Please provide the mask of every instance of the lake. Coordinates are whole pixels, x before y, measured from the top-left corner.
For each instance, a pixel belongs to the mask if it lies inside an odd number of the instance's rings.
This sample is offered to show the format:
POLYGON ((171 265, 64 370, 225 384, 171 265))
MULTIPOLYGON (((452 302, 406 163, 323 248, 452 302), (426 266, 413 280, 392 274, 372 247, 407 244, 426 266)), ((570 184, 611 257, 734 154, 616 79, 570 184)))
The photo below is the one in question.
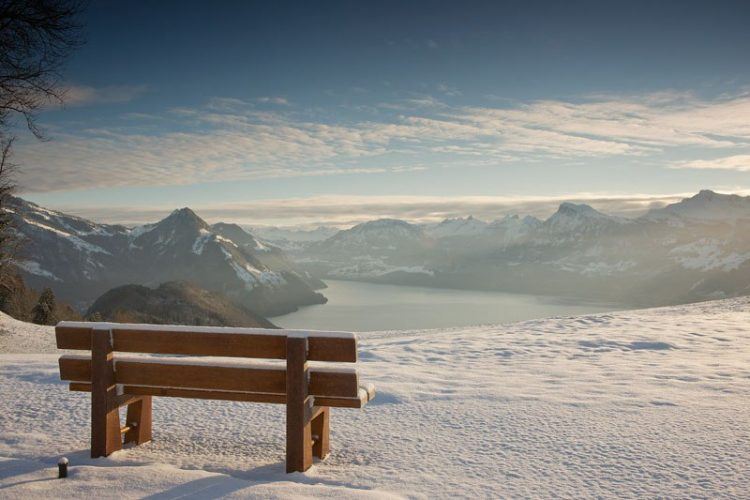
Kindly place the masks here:
POLYGON ((343 330, 362 331, 456 327, 483 324, 503 323, 556 316, 568 316, 616 310, 617 306, 610 304, 599 304, 552 297, 491 292, 388 285, 336 280, 325 280, 328 288, 320 291, 329 299, 328 304, 307 306, 293 313, 271 318, 272 322, 283 328, 303 328, 323 330, 343 330))

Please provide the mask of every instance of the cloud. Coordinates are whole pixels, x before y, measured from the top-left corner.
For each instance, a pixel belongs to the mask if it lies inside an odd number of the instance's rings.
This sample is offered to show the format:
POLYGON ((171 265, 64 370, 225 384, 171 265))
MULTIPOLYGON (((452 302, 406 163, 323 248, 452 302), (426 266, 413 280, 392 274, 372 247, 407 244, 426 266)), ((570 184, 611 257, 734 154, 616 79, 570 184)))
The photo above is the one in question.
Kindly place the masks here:
POLYGON ((63 90, 65 106, 81 106, 105 103, 120 103, 132 101, 149 90, 146 85, 127 86, 129 85, 115 86, 107 86, 98 88, 89 86, 72 85, 64 88, 63 90))
MULTIPOLYGON (((360 222, 381 218, 396 218, 422 223, 441 221, 446 218, 471 215, 489 222, 509 214, 533 215, 544 219, 552 214, 563 201, 586 203, 606 213, 623 216, 639 216, 649 209, 678 201, 695 193, 685 193, 658 195, 619 195, 603 193, 578 193, 565 196, 388 196, 323 196, 262 200, 240 203, 229 203, 193 206, 199 215, 211 223, 225 221, 249 225, 314 226, 323 224, 347 227, 360 222)), ((98 221, 126 224, 138 224, 156 221, 169 214, 175 207, 109 206, 90 207, 66 206, 57 208, 98 221)))
POLYGON ((750 155, 735 155, 733 156, 723 157, 714 159, 704 160, 695 160, 676 163, 670 166, 676 169, 708 169, 731 170, 745 172, 750 171, 750 155))
MULTIPOLYGON (((688 93, 664 92, 639 96, 592 95, 578 101, 548 100, 489 106, 455 106, 431 98, 403 99, 374 118, 357 120, 332 118, 323 110, 257 109, 251 101, 215 97, 202 106, 175 108, 150 116, 160 115, 159 130, 142 126, 136 115, 108 128, 78 129, 65 127, 47 143, 31 142, 18 145, 17 156, 22 166, 20 184, 28 192, 126 186, 174 185, 280 177, 396 172, 402 166, 423 168, 481 166, 498 169, 514 162, 585 161, 610 158, 645 158, 692 148, 750 150, 750 96, 745 94, 705 100, 688 93)), ((98 91, 79 100, 125 99, 138 93, 98 91)), ((745 156, 741 154, 715 168, 741 168, 734 161, 745 156)), ((281 97, 263 97, 256 101, 280 104, 289 103, 281 97)), ((709 168, 707 163, 684 162, 679 168, 709 168)))
POLYGON ((455 88, 449 86, 443 83, 441 83, 436 86, 436 88, 439 92, 446 95, 450 97, 456 97, 462 95, 461 91, 455 88))
POLYGON ((286 106, 290 105, 289 101, 285 98, 281 97, 261 97, 257 99, 257 102, 264 103, 286 106))

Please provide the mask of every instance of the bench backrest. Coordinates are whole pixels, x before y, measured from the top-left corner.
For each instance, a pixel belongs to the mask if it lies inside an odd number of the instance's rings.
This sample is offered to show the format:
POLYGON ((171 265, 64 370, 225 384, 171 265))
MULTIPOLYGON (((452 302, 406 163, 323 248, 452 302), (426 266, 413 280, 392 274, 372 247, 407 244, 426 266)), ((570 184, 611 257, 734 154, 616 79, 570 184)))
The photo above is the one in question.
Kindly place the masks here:
MULTIPOLYGON (((332 362, 357 362, 357 342, 354 334, 343 332, 305 332, 290 330, 100 323, 76 322, 62 322, 56 326, 57 348, 91 351, 93 339, 106 335, 106 347, 109 351, 115 384, 138 387, 160 387, 178 390, 225 391, 274 395, 286 395, 287 366, 250 366, 228 360, 200 359, 207 356, 219 357, 277 359, 287 359, 287 338, 305 338, 307 346, 306 360, 332 362), (158 354, 163 356, 136 357, 118 354, 114 357, 114 352, 125 353, 158 354)), ((326 398, 358 398, 360 390, 356 370, 348 368, 327 368, 310 367, 309 372, 309 395, 326 398)), ((90 384, 92 380, 92 359, 90 355, 65 355, 60 358, 61 379, 75 383, 90 384)))

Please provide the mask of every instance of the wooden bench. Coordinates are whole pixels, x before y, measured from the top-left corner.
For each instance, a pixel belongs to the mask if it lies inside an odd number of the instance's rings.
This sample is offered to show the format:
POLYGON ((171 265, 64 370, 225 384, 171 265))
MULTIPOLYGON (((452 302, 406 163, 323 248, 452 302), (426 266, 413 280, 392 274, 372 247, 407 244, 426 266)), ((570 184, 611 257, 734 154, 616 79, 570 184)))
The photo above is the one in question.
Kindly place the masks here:
POLYGON ((374 387, 360 385, 356 370, 349 368, 310 367, 308 361, 353 363, 357 361, 356 337, 352 333, 291 331, 285 330, 71 322, 60 322, 56 328, 57 348, 90 351, 90 355, 63 355, 59 361, 61 379, 70 382, 70 390, 91 392, 91 457, 108 456, 128 443, 137 445, 151 440, 152 396, 174 397, 286 404, 286 472, 308 470, 314 457, 324 458, 329 452, 330 407, 361 408, 374 397, 374 387), (185 357, 204 356, 286 360, 286 365, 261 366, 185 357), (120 425, 119 409, 127 405, 125 426, 120 425), (123 356, 119 353, 141 353, 136 356, 123 356))

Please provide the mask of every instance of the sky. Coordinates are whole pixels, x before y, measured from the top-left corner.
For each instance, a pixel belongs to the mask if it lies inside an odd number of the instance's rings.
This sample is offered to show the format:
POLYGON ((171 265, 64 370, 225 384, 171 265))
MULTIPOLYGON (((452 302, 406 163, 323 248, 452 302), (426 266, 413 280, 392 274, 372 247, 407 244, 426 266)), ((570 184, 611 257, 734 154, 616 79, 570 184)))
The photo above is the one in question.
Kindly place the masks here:
POLYGON ((62 75, 68 102, 44 110, 38 118, 49 139, 41 142, 24 133, 15 147, 21 197, 104 222, 136 223, 153 221, 177 207, 189 206, 208 219, 260 225, 348 224, 377 217, 400 217, 419 222, 472 214, 489 220, 521 210, 545 216, 562 200, 583 200, 609 213, 632 214, 706 189, 750 194, 750 1, 574 2, 495 1, 491 2, 253 2, 131 1, 91 2, 82 16, 87 43, 71 57, 62 75))

